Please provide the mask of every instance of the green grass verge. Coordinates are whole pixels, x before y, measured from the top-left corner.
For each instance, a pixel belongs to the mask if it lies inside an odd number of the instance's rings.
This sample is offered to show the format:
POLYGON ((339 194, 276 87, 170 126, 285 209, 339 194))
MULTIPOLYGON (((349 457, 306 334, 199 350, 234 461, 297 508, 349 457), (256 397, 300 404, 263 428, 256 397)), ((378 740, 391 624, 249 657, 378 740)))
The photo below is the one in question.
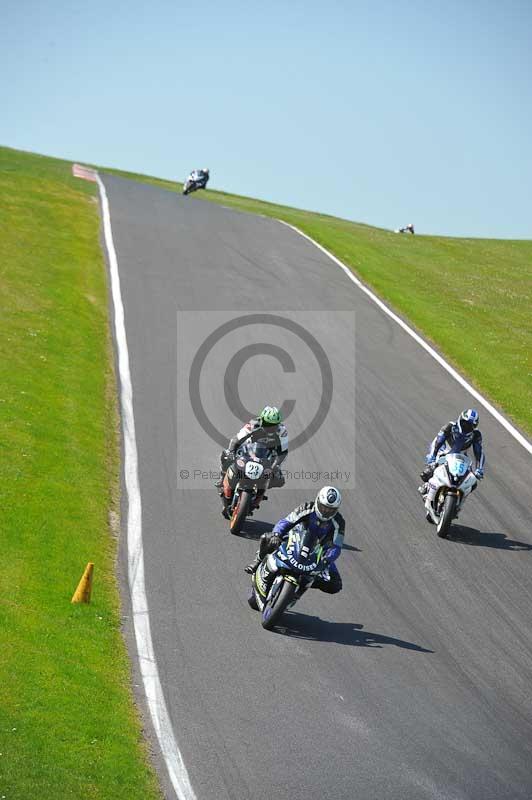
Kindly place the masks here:
MULTIPOLYGON (((334 254, 438 348, 456 368, 503 410, 528 434, 532 434, 532 242, 403 235, 326 216, 217 193, 206 193, 213 200, 235 208, 282 219, 296 226, 334 254)), ((331 271, 338 268, 331 262, 331 271)))
POLYGON ((0 325, 1 510, 2 560, 0 575, 0 796, 15 800, 80 797, 105 800, 160 797, 132 699, 128 659, 120 630, 120 614, 115 574, 116 540, 109 520, 118 512, 119 455, 115 381, 113 374, 107 303, 106 276, 99 241, 99 222, 95 186, 70 177, 71 164, 0 147, 0 189, 3 207, 0 222, 0 286, 2 314, 0 325), (95 562, 93 602, 86 606, 71 606, 70 599, 87 561, 95 562))
MULTIPOLYGON (((216 191, 207 190, 191 195, 190 200, 208 200, 239 210, 282 219, 297 227, 333 253, 384 300, 414 326, 475 386, 527 433, 532 435, 532 241, 514 241, 403 235, 337 218, 216 191)), ((181 185, 170 181, 114 171, 127 177, 149 182, 172 191, 181 191, 181 185)), ((330 270, 339 269, 331 261, 330 270)))

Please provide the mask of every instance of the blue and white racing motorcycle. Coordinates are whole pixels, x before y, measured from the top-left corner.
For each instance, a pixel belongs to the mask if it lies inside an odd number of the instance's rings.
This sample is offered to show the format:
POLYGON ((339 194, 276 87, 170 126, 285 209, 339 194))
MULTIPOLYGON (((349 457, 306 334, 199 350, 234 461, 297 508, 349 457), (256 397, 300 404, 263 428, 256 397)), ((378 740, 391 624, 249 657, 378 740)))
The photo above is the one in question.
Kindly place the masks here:
POLYGON ((199 189, 205 189, 209 179, 209 175, 202 171, 193 170, 183 185, 183 195, 187 195, 199 189))
POLYGON ((264 629, 271 629, 278 622, 285 610, 294 605, 304 592, 311 587, 316 577, 326 580, 330 580, 327 564, 324 561, 324 550, 316 535, 297 525, 291 530, 287 542, 282 542, 277 551, 266 556, 252 575, 252 589, 248 602, 253 609, 261 612, 262 618, 261 622, 264 629))
POLYGON ((429 491, 425 498, 426 520, 436 525, 437 536, 446 539, 452 522, 456 517, 463 506, 465 500, 476 487, 478 482, 473 472, 471 459, 463 453, 449 452, 440 456, 437 461, 438 465, 429 481, 429 491))

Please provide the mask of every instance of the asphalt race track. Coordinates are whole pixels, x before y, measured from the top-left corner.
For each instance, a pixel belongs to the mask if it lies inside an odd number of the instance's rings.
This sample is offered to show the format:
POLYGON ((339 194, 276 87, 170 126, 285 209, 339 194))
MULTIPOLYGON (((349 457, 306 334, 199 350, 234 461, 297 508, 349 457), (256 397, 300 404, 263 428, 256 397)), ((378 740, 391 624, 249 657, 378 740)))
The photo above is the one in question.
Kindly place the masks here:
MULTIPOLYGON (((431 357, 348 280, 345 273, 312 244, 276 221, 242 213, 105 175, 121 281, 132 380, 142 502, 146 584, 156 658, 174 731, 198 800, 319 800, 445 800, 529 800, 532 796, 532 548, 530 455, 480 407, 487 458, 486 478, 470 498, 449 540, 439 540, 426 521, 416 489, 423 453, 439 426, 475 402, 431 357), (182 479, 181 470, 216 470, 220 445, 205 433, 188 406, 189 361, 203 341, 225 321, 256 312, 294 320, 322 345, 334 376, 330 408, 320 429, 288 457, 295 474, 283 490, 274 490, 238 538, 230 534, 209 475, 182 479), (269 634, 247 604, 249 580, 242 567, 253 557, 258 535, 323 484, 307 473, 334 469, 351 474, 335 481, 344 494, 347 545, 338 563, 345 589, 334 597, 312 590, 285 617, 285 626, 269 634)), ((224 372, 235 352, 256 342, 269 344, 271 352, 253 354, 238 366, 241 403, 255 413, 262 405, 296 401, 287 423, 293 440, 318 410, 322 388, 318 361, 298 335, 267 322, 238 329, 215 343, 200 377, 201 398, 207 415, 228 438, 240 427, 224 396, 224 372), (294 365, 278 361, 283 346, 294 365)), ((170 785, 159 762, 164 787, 170 785)))

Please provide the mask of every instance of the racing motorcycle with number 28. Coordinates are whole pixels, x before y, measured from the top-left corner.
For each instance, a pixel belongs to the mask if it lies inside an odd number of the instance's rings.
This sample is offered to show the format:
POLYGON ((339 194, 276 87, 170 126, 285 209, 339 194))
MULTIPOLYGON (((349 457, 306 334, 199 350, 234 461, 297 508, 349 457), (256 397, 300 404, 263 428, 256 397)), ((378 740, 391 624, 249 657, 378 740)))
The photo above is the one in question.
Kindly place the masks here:
POLYGON ((259 442, 248 441, 236 450, 234 462, 228 467, 223 484, 224 491, 236 481, 229 509, 229 523, 231 533, 238 534, 242 527, 247 516, 260 507, 260 502, 266 498, 265 493, 272 475, 276 460, 276 454, 259 442))

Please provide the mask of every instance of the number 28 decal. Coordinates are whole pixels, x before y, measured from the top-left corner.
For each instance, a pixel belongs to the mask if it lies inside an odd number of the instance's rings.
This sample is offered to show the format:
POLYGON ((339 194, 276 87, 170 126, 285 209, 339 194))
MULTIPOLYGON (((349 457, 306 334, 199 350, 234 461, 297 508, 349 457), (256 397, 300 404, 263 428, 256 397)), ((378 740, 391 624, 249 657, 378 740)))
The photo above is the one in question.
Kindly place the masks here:
POLYGON ((264 469, 262 465, 256 462, 248 461, 245 468, 245 475, 252 480, 257 480, 262 474, 264 469))

